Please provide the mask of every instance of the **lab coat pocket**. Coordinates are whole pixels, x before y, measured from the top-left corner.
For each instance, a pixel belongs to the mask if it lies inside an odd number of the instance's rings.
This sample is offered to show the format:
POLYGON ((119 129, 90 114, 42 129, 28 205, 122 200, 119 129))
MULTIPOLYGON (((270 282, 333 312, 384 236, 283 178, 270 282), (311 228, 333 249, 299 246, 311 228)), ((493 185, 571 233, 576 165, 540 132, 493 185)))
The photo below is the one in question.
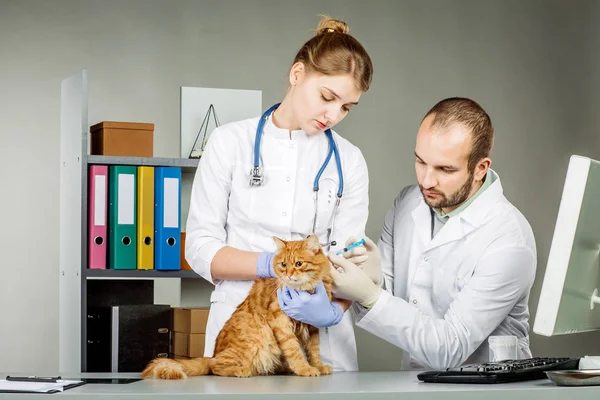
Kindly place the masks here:
POLYGON ((433 283, 434 299, 434 303, 439 313, 442 315, 446 312, 448 307, 456 296, 463 288, 470 278, 473 268, 468 258, 465 259, 463 254, 455 246, 444 246, 444 251, 440 251, 439 259, 443 261, 438 264, 439 266, 434 275, 433 283))
POLYGON ((474 265, 468 257, 463 259, 452 257, 450 257, 447 264, 443 274, 442 281, 445 287, 445 293, 446 291, 452 300, 458 293, 462 291, 465 286, 469 281, 473 273, 474 265))
POLYGON ((228 218, 232 218, 236 220, 245 222, 247 223, 252 222, 252 211, 255 206, 255 194, 259 189, 259 187, 251 186, 249 182, 250 180, 250 167, 241 164, 236 166, 236 168, 233 174, 228 205, 228 218))
POLYGON ((269 167, 264 167, 264 182, 259 186, 253 186, 247 192, 248 197, 244 200, 248 202, 249 208, 249 217, 252 222, 260 224, 268 224, 277 222, 279 217, 288 212, 287 208, 287 204, 292 193, 287 183, 284 169, 277 167, 271 166, 269 167))
POLYGON ((454 292, 457 293, 463 290, 465 286, 470 280, 473 273, 473 266, 466 262, 463 268, 459 270, 454 279, 454 292))

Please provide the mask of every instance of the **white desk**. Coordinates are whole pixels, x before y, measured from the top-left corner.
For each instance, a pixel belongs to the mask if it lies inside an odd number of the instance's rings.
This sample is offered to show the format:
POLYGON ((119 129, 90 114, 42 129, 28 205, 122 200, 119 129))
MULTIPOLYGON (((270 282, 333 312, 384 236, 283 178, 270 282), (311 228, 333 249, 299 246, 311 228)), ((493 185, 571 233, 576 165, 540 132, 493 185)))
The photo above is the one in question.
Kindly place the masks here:
MULTIPOLYGON (((416 376, 418 372, 404 371, 402 372, 381 372, 335 373, 330 376, 310 378, 286 376, 243 378, 229 378, 214 376, 194 377, 178 381, 154 380, 144 380, 127 384, 88 384, 68 390, 62 393, 48 395, 32 394, 0 394, 0 399, 22 400, 29 399, 40 400, 40 396, 65 397, 70 399, 93 400, 123 399, 132 400, 172 400, 224 399, 265 400, 269 399, 286 400, 334 399, 345 400, 410 399, 433 400, 501 400, 539 399, 548 400, 598 400, 600 393, 600 387, 558 387, 549 380, 542 380, 496 385, 437 384, 419 382, 416 376)), ((138 377, 137 374, 106 374, 85 373, 81 374, 61 374, 64 379, 75 379, 81 377, 99 378, 120 377, 138 377)), ((21 373, 16 375, 31 375, 21 373)))

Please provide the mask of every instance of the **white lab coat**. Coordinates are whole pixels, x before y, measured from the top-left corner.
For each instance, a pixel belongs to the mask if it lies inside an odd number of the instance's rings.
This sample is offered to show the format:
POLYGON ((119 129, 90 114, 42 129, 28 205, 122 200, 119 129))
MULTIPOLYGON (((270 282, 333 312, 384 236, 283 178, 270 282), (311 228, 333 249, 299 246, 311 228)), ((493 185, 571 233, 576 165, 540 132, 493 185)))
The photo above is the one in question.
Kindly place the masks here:
MULTIPOLYGON (((211 134, 194 179, 186 231, 185 255, 192 268, 204 278, 215 284, 207 326, 205 356, 212 356, 216 336, 235 309, 246 298, 253 281, 215 281, 211 275, 210 266, 215 253, 225 245, 248 251, 276 251, 273 235, 285 240, 302 240, 311 233, 314 213, 313 182, 329 151, 329 142, 324 134, 311 136, 302 131, 291 131, 277 128, 270 119, 266 122, 261 140, 261 164, 264 174, 264 183, 259 187, 248 185, 253 161, 255 135, 259 117, 220 126, 211 134)), ((335 222, 335 238, 337 245, 331 251, 343 248, 348 236, 363 237, 368 216, 368 173, 366 163, 360 150, 334 131, 334 137, 340 153, 344 182, 344 191, 335 222)), ((346 312, 342 321, 337 325, 320 331, 322 361, 338 371, 356 371, 358 367, 353 326, 350 312, 346 312)), ((335 201, 339 182, 335 159, 333 155, 320 180, 317 232, 321 242, 327 241, 326 232, 335 201)))
POLYGON ((433 239, 431 239, 431 213, 417 186, 408 187, 401 191, 386 216, 379 244, 386 289, 371 310, 360 308, 356 325, 405 350, 403 369, 441 369, 473 362, 485 362, 489 360, 487 338, 491 335, 515 335, 518 339, 518 358, 531 358, 528 333, 529 325, 528 297, 534 280, 537 260, 534 236, 527 220, 504 196, 499 177, 462 212, 450 218, 433 239))

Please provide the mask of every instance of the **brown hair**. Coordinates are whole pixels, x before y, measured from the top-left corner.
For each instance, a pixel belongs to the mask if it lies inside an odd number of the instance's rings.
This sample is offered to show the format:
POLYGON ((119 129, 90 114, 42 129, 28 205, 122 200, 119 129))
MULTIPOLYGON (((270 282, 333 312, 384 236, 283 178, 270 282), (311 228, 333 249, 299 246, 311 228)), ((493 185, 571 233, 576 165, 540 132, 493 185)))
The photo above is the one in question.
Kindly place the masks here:
POLYGON ((458 97, 454 97, 445 99, 439 102, 429 110, 423 119, 427 118, 429 115, 434 114, 432 126, 443 129, 448 128, 454 124, 460 124, 466 127, 470 130, 472 137, 471 151, 468 160, 468 165, 469 171, 473 172, 477 164, 482 158, 489 157, 493 146, 494 136, 494 129, 489 116, 479 104, 471 99, 458 97))
POLYGON ((348 74, 353 77, 359 90, 365 92, 370 88, 373 72, 373 67, 370 57, 362 45, 350 34, 348 25, 343 21, 323 16, 315 31, 315 36, 306 42, 300 49, 295 57, 293 64, 301 61, 308 72, 316 72, 326 75, 333 75, 348 74))

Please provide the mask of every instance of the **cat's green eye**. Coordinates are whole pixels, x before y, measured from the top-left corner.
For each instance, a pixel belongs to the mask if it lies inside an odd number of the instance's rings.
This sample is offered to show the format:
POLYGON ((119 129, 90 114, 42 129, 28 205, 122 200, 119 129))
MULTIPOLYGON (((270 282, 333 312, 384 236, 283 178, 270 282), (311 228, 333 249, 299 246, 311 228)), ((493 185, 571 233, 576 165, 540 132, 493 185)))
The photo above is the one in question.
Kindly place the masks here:
POLYGON ((285 268, 286 267, 286 263, 282 262, 281 265, 281 266, 285 268))
POLYGON ((301 261, 297 261, 296 264, 297 268, 298 267, 302 266, 303 262, 301 261))

